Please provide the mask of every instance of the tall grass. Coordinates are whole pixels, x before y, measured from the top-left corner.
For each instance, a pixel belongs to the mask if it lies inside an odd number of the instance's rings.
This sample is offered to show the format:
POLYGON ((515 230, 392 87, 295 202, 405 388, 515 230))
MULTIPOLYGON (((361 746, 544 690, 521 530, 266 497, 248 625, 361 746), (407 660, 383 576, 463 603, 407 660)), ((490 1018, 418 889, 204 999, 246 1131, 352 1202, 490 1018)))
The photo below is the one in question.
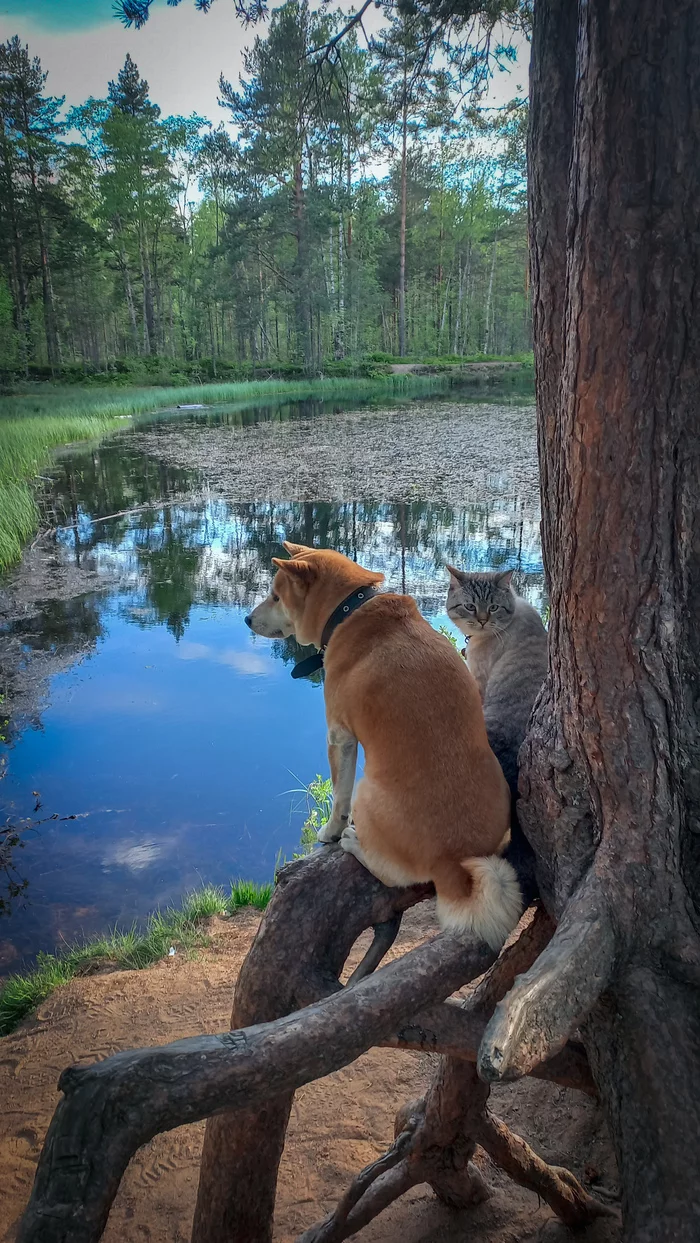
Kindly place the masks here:
POLYGON ((0 1036, 6 1035, 57 988, 75 977, 94 973, 108 966, 117 969, 137 970, 149 966, 174 952, 191 950, 207 942, 203 925, 208 918, 217 915, 232 915, 248 905, 262 911, 270 900, 273 886, 236 880, 228 892, 217 886, 205 886, 186 895, 180 907, 157 912, 150 916, 142 933, 134 927, 125 931, 115 930, 107 936, 89 940, 53 954, 39 954, 34 968, 25 973, 11 976, 0 990, 0 1036))
POLYGON ((78 440, 95 440, 115 430, 125 419, 183 403, 209 405, 230 402, 266 402, 283 395, 294 401, 316 396, 327 399, 435 391, 446 383, 441 377, 387 376, 372 379, 360 378, 295 381, 273 380, 167 388, 82 390, 48 387, 37 393, 21 393, 0 399, 0 570, 18 560, 24 545, 38 525, 39 513, 29 481, 39 473, 54 447, 78 440))
POLYGON ((40 415, 51 415, 61 418, 102 416, 111 419, 144 413, 181 404, 215 404, 249 398, 253 401, 270 396, 288 395, 291 401, 314 396, 329 398, 387 392, 407 393, 433 390, 437 384, 445 382, 441 377, 387 374, 371 378, 325 378, 296 381, 278 379, 176 387, 114 388, 78 390, 59 386, 43 386, 39 392, 22 392, 0 399, 0 430, 5 416, 9 419, 40 415))

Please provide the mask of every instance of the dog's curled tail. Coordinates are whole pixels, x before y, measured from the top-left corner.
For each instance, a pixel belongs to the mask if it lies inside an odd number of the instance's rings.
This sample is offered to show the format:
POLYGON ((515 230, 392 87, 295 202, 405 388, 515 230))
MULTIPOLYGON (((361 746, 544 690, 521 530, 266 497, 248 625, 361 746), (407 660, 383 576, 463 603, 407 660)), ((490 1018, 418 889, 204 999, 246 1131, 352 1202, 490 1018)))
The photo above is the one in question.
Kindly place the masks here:
POLYGON ((523 901, 516 872, 508 861, 497 855, 483 857, 472 857, 455 864, 443 865, 433 878, 437 894, 437 914, 440 924, 445 930, 471 934, 476 938, 484 940, 493 950, 499 950, 517 923, 523 910, 523 901))

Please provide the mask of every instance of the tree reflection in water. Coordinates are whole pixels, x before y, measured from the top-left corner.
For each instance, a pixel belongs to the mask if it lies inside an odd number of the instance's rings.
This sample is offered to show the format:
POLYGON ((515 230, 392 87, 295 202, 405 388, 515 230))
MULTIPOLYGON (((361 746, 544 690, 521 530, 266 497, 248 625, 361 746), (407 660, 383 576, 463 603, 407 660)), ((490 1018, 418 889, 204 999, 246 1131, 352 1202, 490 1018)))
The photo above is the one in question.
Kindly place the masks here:
POLYGON ((125 433, 97 447, 74 448, 56 465, 43 497, 46 525, 61 528, 46 546, 44 577, 32 593, 30 561, 16 572, 22 607, 0 604, 0 676, 7 698, 10 775, 0 786, 8 805, 0 815, 0 888, 3 871, 13 893, 0 893, 0 904, 14 898, 13 944, 28 952, 141 915, 203 879, 221 882, 237 872, 266 880, 279 850, 293 850, 300 829, 281 797, 323 766, 322 701, 299 684, 272 676, 275 664, 291 665, 302 653, 293 640, 256 646, 241 618, 270 589, 272 556, 280 555, 282 539, 335 549, 385 574, 387 588, 409 592, 429 619, 444 614, 447 585, 445 561, 476 569, 515 566, 517 588, 538 607, 544 605, 538 511, 516 495, 460 508, 428 503, 270 501, 235 503, 211 491, 203 475, 144 454, 125 433), (32 906, 22 911, 24 876, 13 872, 21 839, 12 826, 31 818, 38 770, 46 805, 39 815, 62 817, 27 836, 19 870, 29 875, 32 906), (65 586, 75 574, 75 592, 65 586), (53 712, 46 711, 50 687, 53 712))

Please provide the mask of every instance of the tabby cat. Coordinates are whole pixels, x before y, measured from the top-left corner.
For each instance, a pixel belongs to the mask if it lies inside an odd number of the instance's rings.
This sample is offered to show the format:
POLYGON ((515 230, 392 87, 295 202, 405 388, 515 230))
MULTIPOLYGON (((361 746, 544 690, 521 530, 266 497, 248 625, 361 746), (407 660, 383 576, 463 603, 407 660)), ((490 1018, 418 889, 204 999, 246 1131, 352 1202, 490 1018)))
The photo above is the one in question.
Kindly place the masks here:
MULTIPOLYGON (((468 573, 447 565, 451 577, 447 603, 448 616, 468 638, 467 663, 479 686, 489 742, 500 763, 510 787, 513 801, 517 799, 518 753, 525 736, 532 709, 547 672, 547 633, 537 610, 516 594, 511 585, 512 571, 489 573, 468 573)), ((513 816, 511 847, 506 855, 518 870, 526 901, 535 895, 534 858, 513 816), (517 858, 510 858, 511 851, 517 858)))

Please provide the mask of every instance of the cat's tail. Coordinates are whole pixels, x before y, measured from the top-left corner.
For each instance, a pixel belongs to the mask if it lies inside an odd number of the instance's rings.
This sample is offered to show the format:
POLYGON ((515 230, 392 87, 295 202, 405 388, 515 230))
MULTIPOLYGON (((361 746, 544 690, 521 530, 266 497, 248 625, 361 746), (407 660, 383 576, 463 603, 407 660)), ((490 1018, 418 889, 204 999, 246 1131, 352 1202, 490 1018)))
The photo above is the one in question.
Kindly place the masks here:
POLYGON ((474 938, 484 940, 494 951, 500 949, 522 914, 523 902, 517 875, 511 864, 499 855, 469 858, 454 863, 446 862, 434 869, 433 879, 437 894, 437 915, 440 924, 445 930, 471 934, 474 938))

